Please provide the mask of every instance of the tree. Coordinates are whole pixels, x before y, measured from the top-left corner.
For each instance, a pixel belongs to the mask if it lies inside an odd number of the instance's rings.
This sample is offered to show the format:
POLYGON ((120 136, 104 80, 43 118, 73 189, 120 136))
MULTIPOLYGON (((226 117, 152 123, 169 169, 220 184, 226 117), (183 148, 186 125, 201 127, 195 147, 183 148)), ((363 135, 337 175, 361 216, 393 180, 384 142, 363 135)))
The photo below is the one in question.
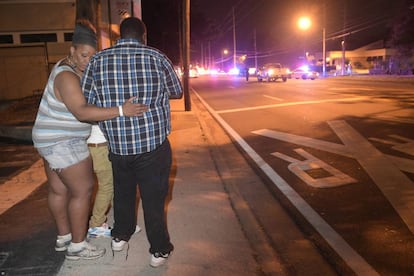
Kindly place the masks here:
POLYGON ((389 43, 391 47, 397 50, 397 54, 394 58, 399 65, 399 69, 406 70, 412 70, 414 63, 413 56, 414 58, 414 5, 410 5, 407 3, 402 11, 399 16, 395 20, 392 28, 391 37, 389 43))

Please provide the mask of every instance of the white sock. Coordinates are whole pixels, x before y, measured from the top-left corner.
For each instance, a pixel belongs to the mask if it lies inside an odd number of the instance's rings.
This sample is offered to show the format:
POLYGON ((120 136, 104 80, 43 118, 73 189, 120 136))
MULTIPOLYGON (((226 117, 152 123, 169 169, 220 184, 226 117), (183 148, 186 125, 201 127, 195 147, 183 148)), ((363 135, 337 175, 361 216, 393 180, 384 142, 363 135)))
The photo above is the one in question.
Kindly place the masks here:
POLYGON ((85 240, 79 243, 75 243, 71 242, 68 248, 69 251, 74 252, 82 250, 86 245, 86 241, 85 240))
POLYGON ((65 241, 69 241, 72 240, 72 236, 70 232, 69 234, 64 235, 60 236, 60 235, 57 236, 57 240, 65 241))

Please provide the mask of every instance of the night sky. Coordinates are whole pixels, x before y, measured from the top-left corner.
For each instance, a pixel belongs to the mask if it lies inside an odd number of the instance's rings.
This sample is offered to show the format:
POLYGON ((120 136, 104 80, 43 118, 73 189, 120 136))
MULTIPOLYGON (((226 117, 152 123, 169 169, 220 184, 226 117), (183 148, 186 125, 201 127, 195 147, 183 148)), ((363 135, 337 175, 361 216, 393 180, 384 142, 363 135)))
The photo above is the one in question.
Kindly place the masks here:
MULTIPOLYGON (((322 30, 325 26, 327 51, 341 49, 341 41, 345 40, 346 49, 351 50, 379 40, 384 40, 388 38, 391 24, 400 11, 408 6, 407 0, 274 0, 191 0, 191 33, 192 60, 201 60, 201 49, 209 49, 213 60, 219 60, 223 49, 233 50, 233 21, 232 12, 234 7, 237 55, 245 54, 252 57, 255 43, 260 64, 266 61, 279 61, 287 64, 292 63, 305 52, 313 53, 322 51, 322 30), (308 15, 312 21, 312 27, 307 31, 299 30, 296 24, 298 18, 303 15, 308 15), (210 30, 203 30, 203 27, 210 30)), ((152 0, 152 3, 159 2, 174 2, 170 0, 152 0)), ((145 18, 145 6, 143 6, 144 20, 145 18)), ((252 58, 247 61, 252 64, 252 58)), ((181 17, 178 13, 175 17, 181 17)))

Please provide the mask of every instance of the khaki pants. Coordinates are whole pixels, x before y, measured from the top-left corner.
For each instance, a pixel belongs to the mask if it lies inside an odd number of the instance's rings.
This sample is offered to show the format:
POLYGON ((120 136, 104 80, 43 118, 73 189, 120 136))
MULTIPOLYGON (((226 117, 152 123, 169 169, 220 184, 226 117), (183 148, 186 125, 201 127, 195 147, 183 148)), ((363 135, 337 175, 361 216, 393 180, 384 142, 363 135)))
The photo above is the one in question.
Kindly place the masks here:
POLYGON ((93 160, 93 168, 96 175, 98 184, 98 188, 93 207, 92 214, 89 224, 89 228, 100 226, 108 219, 106 215, 112 203, 113 197, 113 180, 112 167, 111 163, 108 158, 108 147, 104 146, 92 147, 90 145, 89 149, 93 160))

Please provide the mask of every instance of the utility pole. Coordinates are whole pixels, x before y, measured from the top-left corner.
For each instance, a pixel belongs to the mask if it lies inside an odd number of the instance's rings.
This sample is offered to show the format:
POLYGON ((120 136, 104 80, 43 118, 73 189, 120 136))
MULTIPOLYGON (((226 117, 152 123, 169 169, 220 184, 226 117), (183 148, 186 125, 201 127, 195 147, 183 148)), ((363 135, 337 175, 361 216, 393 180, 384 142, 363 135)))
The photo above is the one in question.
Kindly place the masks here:
POLYGON ((326 77, 326 29, 327 28, 323 27, 323 45, 322 62, 322 69, 323 77, 326 77))
POLYGON ((322 73, 323 77, 326 77, 326 1, 324 1, 323 6, 323 37, 322 62, 322 73))
POLYGON ((82 19, 86 19, 90 21, 95 27, 97 26, 96 17, 96 5, 95 1, 89 0, 83 1, 85 0, 77 0, 76 3, 76 11, 75 20, 82 19))
MULTIPOLYGON (((345 40, 346 40, 344 35, 342 42, 341 40, 341 44, 342 56, 341 63, 341 75, 345 75, 345 40)), ((343 19, 343 28, 345 31, 346 22, 347 12, 347 8, 345 0, 344 3, 344 7, 343 12, 344 10, 343 19)))
POLYGON ((201 63, 202 67, 205 67, 204 50, 204 47, 203 42, 199 43, 201 44, 200 47, 201 47, 200 50, 200 54, 201 52, 200 57, 200 65, 201 63))
POLYGON ((257 50, 256 35, 256 29, 254 29, 254 49, 255 61, 255 65, 256 71, 258 67, 257 58, 257 50))
POLYGON ((98 45, 101 49, 102 45, 102 41, 100 38, 101 32, 100 28, 101 24, 100 4, 96 1, 90 0, 76 0, 76 8, 75 21, 85 19, 89 21, 95 28, 97 33, 98 41, 98 45))
POLYGON ((184 99, 185 111, 191 111, 191 103, 189 91, 189 74, 190 52, 190 0, 184 0, 183 11, 183 68, 184 72, 183 77, 183 89, 184 99))
POLYGON ((232 8, 233 20, 233 69, 237 68, 236 67, 236 39, 235 22, 235 18, 234 7, 232 8))

